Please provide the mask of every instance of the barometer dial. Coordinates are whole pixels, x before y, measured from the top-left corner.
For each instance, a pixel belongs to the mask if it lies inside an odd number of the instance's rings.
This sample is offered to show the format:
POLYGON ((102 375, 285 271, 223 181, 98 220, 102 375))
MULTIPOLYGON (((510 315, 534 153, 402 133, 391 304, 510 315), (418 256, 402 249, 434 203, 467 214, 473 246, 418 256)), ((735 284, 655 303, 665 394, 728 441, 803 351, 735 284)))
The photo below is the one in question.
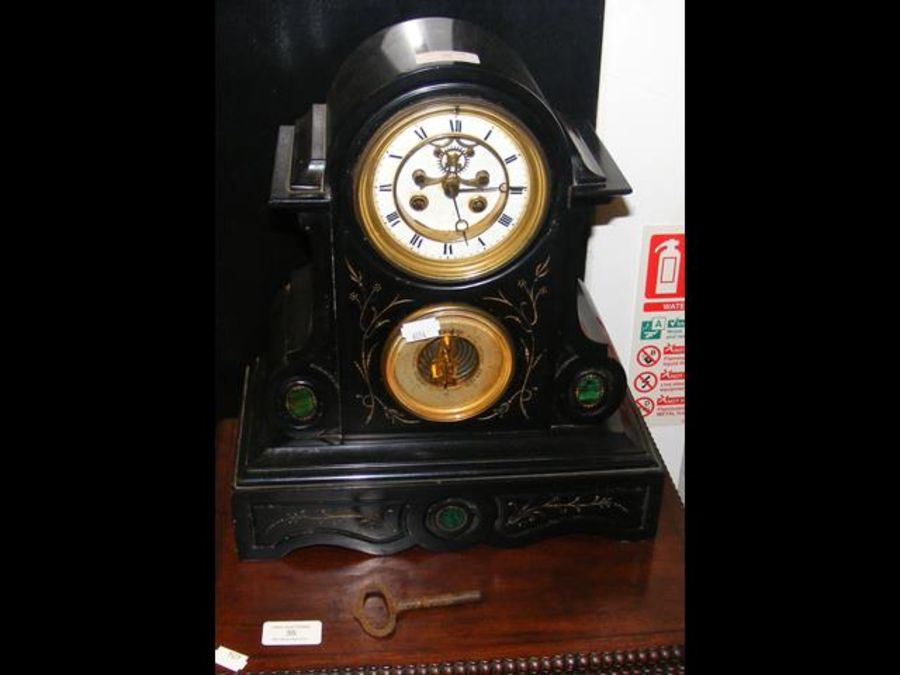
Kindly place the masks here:
POLYGON ((486 312, 468 305, 449 303, 425 307, 407 316, 387 339, 382 364, 383 378, 389 392, 406 410, 424 419, 440 422, 456 422, 476 416, 494 404, 506 389, 514 373, 514 348, 506 331, 496 319, 486 312), (401 326, 424 320, 436 320, 438 328, 436 333, 422 339, 406 340, 401 326))

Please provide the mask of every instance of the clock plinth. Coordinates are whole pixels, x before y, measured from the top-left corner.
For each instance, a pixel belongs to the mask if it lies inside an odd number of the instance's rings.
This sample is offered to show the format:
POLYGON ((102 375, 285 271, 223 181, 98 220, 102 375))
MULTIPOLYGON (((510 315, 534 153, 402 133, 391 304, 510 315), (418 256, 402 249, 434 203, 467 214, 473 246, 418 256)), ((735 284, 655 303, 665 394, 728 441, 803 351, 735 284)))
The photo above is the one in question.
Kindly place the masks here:
POLYGON ((588 123, 567 121, 550 107, 518 56, 485 31, 459 20, 432 18, 399 23, 366 40, 338 71, 326 104, 317 104, 293 126, 280 128, 270 204, 294 210, 315 251, 313 263, 296 271, 277 299, 270 349, 248 368, 243 399, 233 502, 239 552, 243 558, 271 558, 313 544, 340 545, 373 554, 390 554, 416 544, 440 552, 483 543, 511 547, 565 532, 591 532, 625 540, 654 536, 665 470, 591 301, 581 283, 593 206, 631 189, 588 123))
MULTIPOLYGON (((340 444, 327 439, 295 441, 264 446, 258 442, 266 422, 244 408, 239 435, 240 456, 232 502, 239 553, 243 559, 278 558, 296 549, 313 545, 334 545, 379 555, 392 554, 416 545, 435 551, 453 551, 480 543, 499 546, 520 546, 563 533, 584 532, 625 540, 644 539, 655 535, 664 474, 655 446, 632 399, 628 397, 600 427, 571 426, 529 433, 513 430, 487 435, 472 435, 437 432, 344 436, 340 444)), ((248 371, 245 401, 261 395, 266 386, 266 364, 257 361, 248 371)))

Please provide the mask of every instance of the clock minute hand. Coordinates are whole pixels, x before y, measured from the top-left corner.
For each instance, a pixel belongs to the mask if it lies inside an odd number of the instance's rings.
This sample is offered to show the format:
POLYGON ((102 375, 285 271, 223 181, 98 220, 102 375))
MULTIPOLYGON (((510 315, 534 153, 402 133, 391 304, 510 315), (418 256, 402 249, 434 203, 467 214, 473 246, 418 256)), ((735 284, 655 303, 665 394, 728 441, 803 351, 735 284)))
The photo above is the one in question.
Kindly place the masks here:
POLYGON ((468 223, 462 219, 458 204, 456 194, 452 198, 458 219, 454 227, 455 230, 462 233, 465 242, 468 247, 468 241, 466 231, 468 228, 468 223), (459 228, 460 223, 465 223, 465 227, 461 229, 459 228))
POLYGON ((452 198, 456 212, 458 221, 462 220, 460 211, 458 206, 458 202, 456 197, 455 194, 452 198))

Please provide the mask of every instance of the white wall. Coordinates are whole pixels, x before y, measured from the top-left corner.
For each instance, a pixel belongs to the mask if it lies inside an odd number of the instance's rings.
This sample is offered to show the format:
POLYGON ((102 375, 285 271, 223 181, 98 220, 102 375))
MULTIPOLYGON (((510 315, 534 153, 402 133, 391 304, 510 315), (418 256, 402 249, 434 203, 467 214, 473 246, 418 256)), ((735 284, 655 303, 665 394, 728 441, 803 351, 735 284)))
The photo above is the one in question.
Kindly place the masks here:
MULTIPOLYGON (((606 0, 599 89, 598 134, 635 191, 621 203, 598 210, 596 222, 609 224, 594 228, 589 242, 585 280, 620 356, 631 352, 642 229, 648 225, 686 225, 684 207, 684 0, 606 0)), ((650 429, 670 473, 683 495, 684 426, 655 426, 650 429)), ((630 376, 635 374, 626 366, 630 376)))

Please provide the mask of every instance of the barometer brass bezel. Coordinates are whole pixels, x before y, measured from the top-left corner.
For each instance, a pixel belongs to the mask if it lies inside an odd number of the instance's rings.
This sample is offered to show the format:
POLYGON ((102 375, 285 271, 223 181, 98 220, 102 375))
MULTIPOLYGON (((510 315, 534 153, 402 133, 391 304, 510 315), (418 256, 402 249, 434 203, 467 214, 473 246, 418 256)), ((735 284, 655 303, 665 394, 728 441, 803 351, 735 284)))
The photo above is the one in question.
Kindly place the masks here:
MULTIPOLYGON (((511 338, 501 322, 488 312, 459 302, 425 306, 403 318, 387 338, 382 357, 382 374, 386 389, 405 410, 425 420, 437 422, 457 422, 472 418, 485 411, 499 399, 508 387, 515 373, 514 345, 511 338), (435 317, 440 322, 441 332, 456 331, 479 348, 479 363, 499 364, 497 375, 473 391, 474 395, 462 405, 448 406, 445 401, 430 402, 403 387, 397 376, 397 367, 403 367, 415 372, 417 354, 427 344, 427 340, 407 342, 400 331, 403 324, 435 317)), ((415 374, 420 380, 422 391, 428 391, 430 384, 421 379, 421 375, 415 374)))
POLYGON ((480 99, 464 96, 432 98, 405 108, 388 119, 371 137, 361 154, 353 173, 355 215, 366 237, 379 254, 396 267, 418 278, 433 281, 451 282, 481 278, 504 266, 520 255, 534 239, 549 209, 549 170, 545 154, 532 132, 513 114, 499 106, 480 99), (481 254, 455 260, 445 260, 422 257, 389 235, 375 204, 374 176, 377 164, 400 132, 433 115, 454 113, 457 108, 461 111, 479 115, 504 131, 518 144, 529 168, 528 202, 514 229, 505 239, 481 254))

